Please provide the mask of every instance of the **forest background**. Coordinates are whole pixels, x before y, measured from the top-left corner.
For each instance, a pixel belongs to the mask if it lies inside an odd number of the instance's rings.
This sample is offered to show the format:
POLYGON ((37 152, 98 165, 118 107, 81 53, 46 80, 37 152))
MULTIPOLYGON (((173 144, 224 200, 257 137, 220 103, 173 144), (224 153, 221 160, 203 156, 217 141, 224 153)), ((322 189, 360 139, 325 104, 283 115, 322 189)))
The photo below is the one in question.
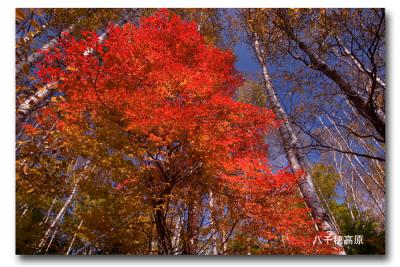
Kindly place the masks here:
MULTIPOLYGON (((282 163, 282 165, 276 164, 277 166, 277 168, 281 168, 284 164, 285 166, 284 160, 281 159, 280 163, 282 163)), ((257 66, 257 62, 253 56, 253 60, 252 58, 253 63, 255 63, 254 67, 255 66, 257 66)), ((312 154, 314 153, 314 156, 312 156, 309 158, 313 159, 311 158, 315 157, 315 152, 309 152, 312 154)), ((278 163, 279 163, 279 160, 275 161, 278 163)), ((237 67, 239 66, 237 65, 236 65, 237 67)), ((273 70, 270 71, 273 72, 273 70)), ((238 49, 237 47, 236 49, 238 49)), ((287 102, 286 103, 287 105, 287 102)))

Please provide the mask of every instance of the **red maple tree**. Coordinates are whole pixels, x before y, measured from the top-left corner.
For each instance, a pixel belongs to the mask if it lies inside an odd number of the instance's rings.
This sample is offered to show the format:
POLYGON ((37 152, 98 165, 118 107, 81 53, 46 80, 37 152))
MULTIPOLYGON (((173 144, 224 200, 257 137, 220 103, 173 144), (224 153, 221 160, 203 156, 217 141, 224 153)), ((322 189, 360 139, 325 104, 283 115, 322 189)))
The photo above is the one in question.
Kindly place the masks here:
MULTIPOLYGON (((315 231, 307 209, 298 194, 296 184, 296 176, 284 171, 273 173, 269 167, 265 135, 280 124, 270 110, 235 101, 233 97, 236 89, 242 84, 243 79, 234 67, 235 57, 231 51, 218 48, 206 43, 194 23, 187 22, 163 9, 153 16, 141 19, 139 26, 129 23, 122 26, 109 25, 107 38, 99 43, 97 32, 85 32, 80 40, 64 33, 57 47, 42 52, 45 56, 43 61, 38 64, 37 74, 44 83, 58 82, 57 92, 65 98, 54 106, 49 106, 43 116, 57 122, 58 130, 87 134, 90 129, 95 134, 100 127, 107 127, 108 123, 116 123, 124 130, 120 134, 128 137, 131 143, 139 146, 142 158, 151 158, 162 166, 145 166, 158 174, 158 189, 167 187, 175 177, 162 172, 174 168, 176 176, 180 176, 179 189, 190 187, 194 183, 202 183, 228 189, 237 199, 236 204, 253 223, 246 226, 257 230, 266 245, 259 253, 264 253, 271 248, 271 240, 283 235, 289 237, 285 246, 280 248, 279 253, 330 253, 331 247, 316 247, 312 244, 315 231), (195 170, 197 175, 188 175, 195 170)), ((125 177, 116 188, 120 189, 129 185, 130 177, 125 177)), ((165 191, 164 200, 175 191, 172 187, 165 191)), ((143 179, 134 179, 135 183, 142 183, 143 179)))

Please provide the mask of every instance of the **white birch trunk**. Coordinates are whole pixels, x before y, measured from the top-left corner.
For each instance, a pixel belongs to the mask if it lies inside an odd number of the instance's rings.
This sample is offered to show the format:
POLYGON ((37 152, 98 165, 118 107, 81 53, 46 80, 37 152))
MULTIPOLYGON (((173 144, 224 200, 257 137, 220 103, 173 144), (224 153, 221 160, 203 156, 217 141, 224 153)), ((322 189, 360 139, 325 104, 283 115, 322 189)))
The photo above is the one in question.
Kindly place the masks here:
POLYGON ((49 227, 45 233, 44 237, 41 240, 39 244, 37 250, 39 254, 45 245, 51 233, 56 231, 56 229, 59 223, 65 212, 72 200, 76 192, 78 187, 78 183, 75 183, 75 184, 70 194, 66 200, 63 206, 60 210, 55 218, 52 222, 49 227))
POLYGON ((210 234, 212 234, 211 241, 211 254, 214 255, 218 255, 217 244, 217 237, 215 233, 217 232, 215 223, 214 218, 214 204, 215 206, 214 200, 215 202, 214 197, 212 193, 212 191, 210 191, 209 194, 209 200, 210 218, 210 234))
POLYGON ((41 221, 39 225, 41 225, 47 223, 47 222, 49 218, 54 205, 56 202, 56 197, 55 197, 52 202, 46 214, 46 218, 45 216, 44 220, 41 221))
MULTIPOLYGON (((253 47, 257 58, 262 68, 262 73, 264 81, 264 87, 272 108, 278 119, 282 120, 283 124, 279 128, 279 130, 290 167, 294 172, 305 171, 303 167, 304 164, 297 148, 299 147, 298 140, 289 121, 288 117, 279 100, 274 88, 266 65, 264 59, 260 41, 257 35, 254 33, 253 47)), ((325 232, 334 238, 337 234, 333 224, 323 207, 321 202, 314 187, 311 176, 306 172, 297 182, 300 190, 308 207, 311 209, 311 213, 318 227, 319 231, 325 232)), ((343 248, 339 254, 345 254, 343 248)))
POLYGON ((182 221, 178 208, 178 218, 175 225, 174 233, 172 243, 173 254, 176 255, 179 253, 179 249, 180 237, 182 226, 182 221))
MULTIPOLYGON (((335 36, 336 39, 338 43, 343 50, 345 54, 346 55, 350 57, 353 63, 357 68, 360 72, 366 72, 367 75, 369 75, 372 73, 371 70, 363 66, 362 64, 347 47, 346 47, 338 36, 335 36)), ((386 88, 386 83, 378 76, 376 76, 376 81, 382 88, 386 88)), ((365 90, 368 92, 369 92, 369 90, 365 90)))
MULTIPOLYGON (((357 175, 358 179, 363 185, 370 196, 376 205, 380 213, 384 220, 384 212, 379 202, 373 194, 372 191, 356 167, 355 167, 351 158, 348 154, 344 154, 347 159, 350 165, 354 171, 357 175)), ((328 133, 336 140, 330 130, 326 125, 321 118, 320 116, 319 119, 321 123, 328 133)), ((337 140, 337 145, 341 148, 339 149, 343 149, 343 148, 342 144, 338 141, 337 140)))
POLYGON ((67 251, 66 254, 66 255, 70 255, 69 254, 75 241, 77 234, 77 233, 80 229, 83 222, 83 220, 81 220, 75 233, 74 234, 74 235, 71 241, 67 251))
MULTIPOLYGON (((311 63, 309 67, 318 71, 325 75, 328 78, 335 83, 348 100, 357 110, 361 114, 370 121, 382 138, 385 139, 385 126, 386 118, 384 109, 381 107, 377 107, 374 109, 371 108, 368 102, 368 98, 361 96, 351 85, 347 80, 343 78, 341 74, 334 69, 333 69, 321 58, 313 51, 301 40, 296 35, 293 31, 293 29, 285 22, 284 30, 290 39, 294 41, 299 47, 308 57, 310 59, 311 63)), ((285 15, 283 15, 282 20, 285 20, 285 15)))

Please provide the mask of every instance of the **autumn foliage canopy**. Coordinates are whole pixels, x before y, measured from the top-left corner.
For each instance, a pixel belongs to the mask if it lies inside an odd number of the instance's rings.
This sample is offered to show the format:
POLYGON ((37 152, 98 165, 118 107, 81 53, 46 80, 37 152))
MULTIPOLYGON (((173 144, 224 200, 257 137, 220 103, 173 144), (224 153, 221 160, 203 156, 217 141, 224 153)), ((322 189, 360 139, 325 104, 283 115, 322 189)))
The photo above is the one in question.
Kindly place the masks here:
MULTIPOLYGON (((84 32, 82 38, 77 39, 65 32, 57 46, 41 52, 46 56, 37 66, 37 74, 44 83, 57 83, 57 104, 46 107, 38 119, 41 127, 46 128, 55 123, 56 137, 62 139, 67 149, 95 164, 95 171, 102 171, 107 178, 109 190, 122 197, 134 194, 143 211, 147 211, 154 221, 160 253, 168 254, 173 250, 170 236, 174 229, 166 222, 176 220, 172 211, 179 206, 192 207, 192 212, 186 215, 191 221, 185 231, 187 238, 213 235, 211 227, 199 229, 193 226, 205 216, 212 226, 227 234, 234 240, 231 250, 239 249, 241 243, 250 238, 259 246, 251 252, 255 254, 330 253, 330 248, 312 246, 316 233, 308 211, 298 193, 296 183, 297 175, 285 171, 272 172, 269 165, 265 137, 271 129, 277 128, 280 123, 272 112, 266 108, 236 101, 234 96, 237 89, 244 81, 234 67, 235 57, 231 51, 220 49, 206 42, 199 32, 195 23, 187 22, 163 9, 153 16, 141 19, 139 24, 109 25, 105 40, 100 40, 97 32, 84 32), (212 207, 203 197, 212 195, 214 203, 212 207)), ((183 253, 195 253, 193 243, 183 240, 183 253)))

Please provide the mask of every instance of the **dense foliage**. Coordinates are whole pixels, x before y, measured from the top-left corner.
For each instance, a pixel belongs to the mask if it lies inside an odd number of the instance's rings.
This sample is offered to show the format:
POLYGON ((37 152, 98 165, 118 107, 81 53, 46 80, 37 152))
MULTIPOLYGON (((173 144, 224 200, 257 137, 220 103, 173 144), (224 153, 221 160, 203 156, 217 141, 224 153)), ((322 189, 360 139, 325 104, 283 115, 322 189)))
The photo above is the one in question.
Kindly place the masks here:
MULTIPOLYGON (((219 30, 222 24, 216 10, 202 10, 199 16, 192 10, 156 10, 136 11, 138 19, 118 24, 110 23, 102 34, 94 29, 104 22, 126 14, 117 10, 94 10, 92 20, 80 20, 83 10, 76 10, 78 32, 64 30, 52 45, 34 52, 39 58, 32 67, 22 67, 32 79, 19 79, 20 88, 31 86, 47 97, 22 102, 26 105, 42 101, 28 113, 20 108, 17 119, 16 182, 17 225, 16 238, 18 254, 226 254, 336 254, 343 249, 333 241, 316 245, 315 238, 328 239, 327 233, 317 228, 318 222, 298 189, 306 170, 295 171, 291 168, 276 168, 269 159, 268 151, 277 149, 271 138, 286 122, 264 104, 268 99, 260 83, 246 80, 235 68, 236 58, 232 50, 216 44, 222 40, 219 30)), ((366 209, 361 211, 347 200, 341 201, 343 189, 338 193, 337 187, 344 179, 331 165, 315 164, 311 171, 319 197, 334 220, 337 232, 343 235, 364 235, 365 245, 344 247, 349 254, 384 254, 384 231, 366 209)), ((61 28, 65 25, 56 21, 52 22, 61 28)), ((61 15, 59 10, 60 21, 68 20, 61 15)), ((18 11, 22 18, 27 15, 18 11)))

